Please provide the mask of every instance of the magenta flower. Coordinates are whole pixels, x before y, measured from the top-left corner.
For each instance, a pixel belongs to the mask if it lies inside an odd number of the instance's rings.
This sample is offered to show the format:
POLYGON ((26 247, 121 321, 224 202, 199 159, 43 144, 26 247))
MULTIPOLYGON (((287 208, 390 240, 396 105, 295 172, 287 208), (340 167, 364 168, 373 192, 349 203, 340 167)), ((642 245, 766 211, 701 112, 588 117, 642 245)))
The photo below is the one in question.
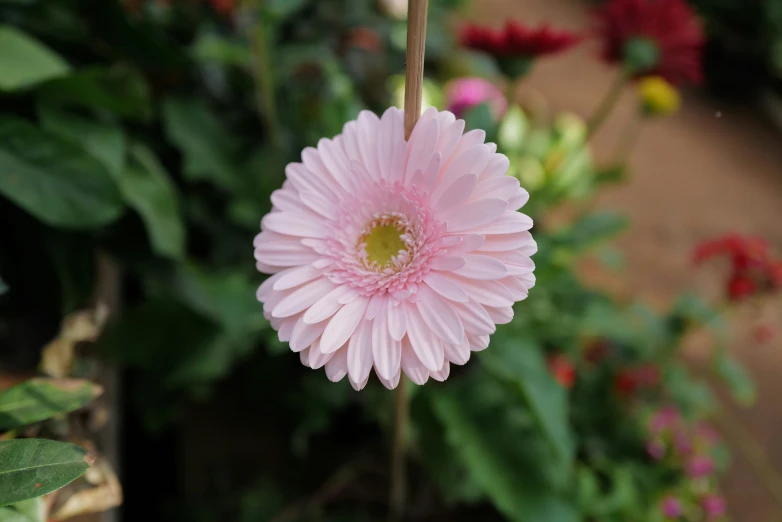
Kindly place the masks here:
POLYGON ((726 514, 726 504, 724 499, 722 496, 714 494, 709 494, 701 502, 703 509, 709 519, 721 517, 726 514))
POLYGON ((501 91, 489 81, 476 77, 474 78, 462 78, 451 81, 446 87, 446 97, 448 105, 448 109, 461 119, 469 109, 487 102, 494 117, 500 119, 507 109, 507 100, 501 91))
POLYGON ((715 472, 716 466, 714 460, 708 456, 696 455, 689 459, 686 466, 686 470, 689 477, 694 478, 700 478, 708 476, 715 472))
POLYGON ((652 434, 658 434, 672 429, 678 425, 681 420, 681 416, 678 410, 672 406, 668 406, 661 409, 653 414, 649 423, 649 428, 652 434))
POLYGON ((667 495, 663 500, 661 504, 661 510, 664 516, 669 519, 675 519, 681 517, 683 514, 683 510, 681 502, 679 499, 672 495, 667 495))
POLYGON ((390 107, 381 118, 366 110, 344 127, 342 134, 303 151, 302 162, 286 166, 287 181, 271 195, 273 210, 261 220, 261 233, 253 240, 258 270, 272 274, 258 289, 257 296, 272 327, 309 368, 324 368, 329 380, 338 381, 346 376, 354 388, 363 389, 373 368, 386 388, 396 388, 402 371, 414 382, 421 385, 431 377, 439 381, 448 378, 451 363, 461 365, 469 360, 471 351, 484 350, 496 326, 512 321, 514 301, 525 299, 535 283, 533 256, 538 247, 529 232, 533 220, 518 211, 530 197, 515 178, 505 175, 510 161, 485 142, 484 130, 464 132, 464 121, 431 108, 422 115, 408 140, 404 137, 403 111, 390 107))
POLYGON ((701 422, 695 427, 696 436, 706 447, 710 447, 718 443, 720 439, 719 433, 711 426, 705 423, 701 422))

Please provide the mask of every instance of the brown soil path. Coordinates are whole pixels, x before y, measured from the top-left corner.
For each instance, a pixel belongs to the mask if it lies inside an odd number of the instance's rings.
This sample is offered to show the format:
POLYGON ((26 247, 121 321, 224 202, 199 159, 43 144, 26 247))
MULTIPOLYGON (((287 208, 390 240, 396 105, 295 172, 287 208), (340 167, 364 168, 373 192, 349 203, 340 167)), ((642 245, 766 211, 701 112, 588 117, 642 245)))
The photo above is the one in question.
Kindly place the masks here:
MULTIPOLYGON (((622 275, 600 280, 622 294, 639 296, 654 303, 664 303, 683 290, 694 290, 705 296, 719 292, 714 283, 719 280, 720 267, 694 272, 689 260, 690 251, 698 241, 731 231, 765 235, 778 253, 782 251, 782 134, 770 127, 756 110, 722 106, 691 93, 679 115, 646 126, 631 159, 632 173, 628 184, 601 195, 600 206, 626 211, 633 221, 630 230, 618 242, 624 253, 627 267, 622 275)), ((781 332, 772 343, 757 347, 750 334, 757 321, 779 326, 782 310, 777 302, 762 312, 746 310, 737 313, 734 348, 758 381, 760 401, 752 411, 739 411, 739 416, 764 446, 775 469, 782 471, 782 351, 781 332)), ((596 59, 597 49, 592 42, 571 53, 539 63, 521 91, 521 97, 543 95, 553 110, 567 110, 586 116, 592 111, 613 80, 615 71, 596 59)), ((474 0, 470 13, 473 20, 497 25, 510 17, 534 24, 545 21, 569 29, 584 30, 590 25, 587 0, 474 0)), ((740 522, 780 522, 782 515, 743 458, 737 456, 725 485, 733 520, 740 522)), ((611 152, 636 107, 633 94, 628 89, 608 124, 595 139, 598 158, 611 152)), ((695 345, 691 354, 696 358, 704 351, 695 345)))

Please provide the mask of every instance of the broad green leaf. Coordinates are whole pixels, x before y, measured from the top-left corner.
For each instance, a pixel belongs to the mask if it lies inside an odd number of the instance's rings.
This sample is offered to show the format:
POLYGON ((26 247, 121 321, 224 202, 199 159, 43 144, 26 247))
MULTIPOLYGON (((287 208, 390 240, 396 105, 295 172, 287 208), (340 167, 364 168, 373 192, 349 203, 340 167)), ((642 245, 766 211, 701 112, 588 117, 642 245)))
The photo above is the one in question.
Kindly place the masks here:
POLYGON ((107 224, 118 217, 123 209, 120 193, 108 170, 99 162, 77 147, 22 120, 0 116, 0 192, 43 222, 52 226, 67 228, 93 228, 107 224))
POLYGON ((0 508, 0 522, 46 522, 46 508, 42 497, 36 498, 20 502, 4 507, 0 508))
POLYGON ((574 451, 574 444, 569 424, 569 410, 566 390, 555 382, 550 373, 538 344, 531 340, 515 337, 494 337, 492 344, 492 350, 488 350, 482 354, 482 360, 487 370, 508 381, 520 394, 522 398, 528 405, 541 430, 545 435, 562 464, 569 470, 574 451))
POLYGON ((46 507, 42 497, 28 499, 9 506, 0 508, 0 522, 46 522, 46 507))
POLYGON ((509 520, 521 522, 577 522, 578 514, 565 495, 551 483, 547 445, 525 418, 525 412, 508 401, 508 390, 489 379, 472 378, 463 380, 431 392, 431 401, 435 413, 444 426, 448 445, 456 458, 461 459, 476 483, 509 520))
POLYGON ((199 37, 191 51, 194 57, 198 60, 206 62, 215 62, 226 65, 245 66, 249 66, 251 62, 251 54, 246 44, 231 40, 227 38, 214 33, 208 33, 199 37))
POLYGON ((723 381, 728 386, 731 393, 736 401, 745 406, 750 406, 755 402, 756 396, 756 389, 751 377, 746 370, 735 357, 730 354, 727 349, 721 347, 716 349, 714 353, 713 366, 715 372, 723 381))
POLYGON ((308 4, 312 0, 267 0, 264 5, 264 8, 268 14, 272 16, 277 21, 281 21, 287 19, 308 4))
POLYGON ((27 88, 48 80, 66 75, 69 71, 69 66, 61 57, 30 36, 11 26, 0 26, 0 90, 9 91, 27 88))
POLYGON ((0 430, 5 430, 41 421, 62 413, 74 411, 84 406, 102 393, 101 387, 88 381, 79 379, 57 379, 33 378, 0 393, 0 430))
POLYGON ((16 439, 18 440, 0 441, 0 506, 12 504, 41 496, 61 488, 82 475, 90 466, 94 459, 82 448, 73 444, 41 439, 16 439))
POLYGON ((80 147, 105 166, 115 179, 119 179, 124 169, 125 162, 126 140, 121 128, 117 126, 74 115, 47 105, 40 105, 38 111, 39 119, 43 129, 53 134, 80 147))
POLYGON ((169 277, 165 282, 173 292, 173 296, 183 304, 216 322, 228 331, 236 333, 243 332, 259 332, 267 323, 259 311, 259 306, 255 296, 255 285, 243 273, 220 273, 206 269, 194 264, 187 264, 180 267, 174 275, 169 277))
POLYGON ((108 69, 100 68, 88 68, 75 71, 67 77, 50 81, 38 90, 39 99, 51 104, 99 109, 104 109, 118 115, 129 119, 147 121, 152 115, 152 111, 149 88, 142 74, 135 69, 122 65, 108 69))
POLYGON ((239 169, 234 158, 234 148, 226 131, 219 119, 206 105, 203 101, 193 98, 169 98, 163 105, 163 119, 168 137, 182 152, 184 163, 184 173, 192 180, 208 180, 227 190, 236 190, 240 179, 239 169))
POLYGON ((153 250, 162 256, 177 259, 183 258, 185 247, 185 226, 179 203, 176 187, 163 167, 150 149, 140 144, 134 144, 131 148, 131 157, 135 162, 121 174, 120 185, 123 196, 129 205, 140 214, 145 224, 153 250))

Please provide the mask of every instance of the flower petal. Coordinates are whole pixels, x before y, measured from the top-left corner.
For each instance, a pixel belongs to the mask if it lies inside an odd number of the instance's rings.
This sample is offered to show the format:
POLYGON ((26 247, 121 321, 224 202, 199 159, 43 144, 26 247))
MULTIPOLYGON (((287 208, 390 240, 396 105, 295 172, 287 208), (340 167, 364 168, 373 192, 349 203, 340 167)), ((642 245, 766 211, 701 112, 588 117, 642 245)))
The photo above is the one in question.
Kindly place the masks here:
POLYGON ((348 374, 347 361, 347 354, 348 348, 346 346, 341 349, 333 353, 333 355, 329 361, 325 364, 327 378, 333 382, 338 382, 348 374))
POLYGON ((401 303, 395 303, 389 302, 387 310, 388 316, 388 323, 389 333, 394 340, 401 341, 405 335, 407 328, 407 318, 405 305, 401 303))
POLYGON ((330 353, 338 349, 349 339, 356 329, 364 314, 368 301, 367 297, 359 297, 342 307, 330 320, 321 337, 321 350, 325 353, 330 353))
POLYGON ((371 339, 373 360, 376 371, 381 378, 391 380, 399 370, 401 358, 401 342, 392 338, 389 332, 387 315, 384 313, 377 316, 373 322, 371 339))
POLYGON ((372 347, 372 321, 362 320, 358 325, 348 341, 347 354, 347 358, 348 372, 351 382, 359 383, 368 377, 373 364, 372 347))
POLYGON ((505 263, 493 257, 475 254, 466 254, 462 256, 466 262, 465 266, 458 270, 454 271, 454 273, 466 278, 482 280, 493 280, 500 279, 508 275, 508 269, 505 263))
POLYGON ((425 367, 431 371, 436 371, 441 368, 444 358, 444 352, 441 340, 432 332, 418 312, 418 308, 413 305, 407 304, 407 311, 408 324, 407 335, 416 355, 425 367))
POLYGON ((305 310, 335 288, 335 285, 326 278, 318 278, 296 289, 291 291, 276 305, 272 311, 272 316, 280 318, 289 317, 305 310))
POLYGON ((419 299, 418 306, 418 310, 421 316, 434 333, 446 343, 457 344, 461 341, 464 336, 464 328, 458 316, 448 302, 437 294, 432 291, 428 286, 421 286, 418 293, 419 299))
POLYGON ((447 222, 447 228, 449 232, 456 232, 464 230, 473 229, 470 231, 480 234, 484 233, 478 227, 487 224, 501 216, 506 209, 508 205, 507 201, 496 198, 488 198, 469 203, 456 211, 450 213, 446 216, 447 222))
POLYGON ((423 282, 433 290, 447 299, 458 302, 467 302, 469 299, 465 291, 451 280, 442 275, 437 272, 431 272, 423 277, 423 282))

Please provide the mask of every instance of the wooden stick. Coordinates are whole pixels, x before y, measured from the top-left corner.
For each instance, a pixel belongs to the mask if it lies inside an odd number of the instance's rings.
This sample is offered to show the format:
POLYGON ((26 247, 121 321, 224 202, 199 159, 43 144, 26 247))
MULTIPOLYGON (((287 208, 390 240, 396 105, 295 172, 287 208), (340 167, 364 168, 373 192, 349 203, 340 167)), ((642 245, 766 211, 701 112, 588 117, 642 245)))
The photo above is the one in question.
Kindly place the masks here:
MULTIPOLYGON (((407 40, 405 82, 404 119, 405 140, 409 138, 421 114, 422 104, 425 44, 428 8, 428 0, 408 0, 407 40)), ((403 520, 406 504, 406 469, 407 435, 409 420, 409 409, 405 376, 401 376, 395 394, 393 443, 391 461, 391 476, 389 521, 395 522, 403 520)))
POLYGON ((405 85, 404 116, 405 139, 408 139, 421 113, 426 32, 428 7, 428 0, 408 0, 408 18, 406 60, 405 85))

